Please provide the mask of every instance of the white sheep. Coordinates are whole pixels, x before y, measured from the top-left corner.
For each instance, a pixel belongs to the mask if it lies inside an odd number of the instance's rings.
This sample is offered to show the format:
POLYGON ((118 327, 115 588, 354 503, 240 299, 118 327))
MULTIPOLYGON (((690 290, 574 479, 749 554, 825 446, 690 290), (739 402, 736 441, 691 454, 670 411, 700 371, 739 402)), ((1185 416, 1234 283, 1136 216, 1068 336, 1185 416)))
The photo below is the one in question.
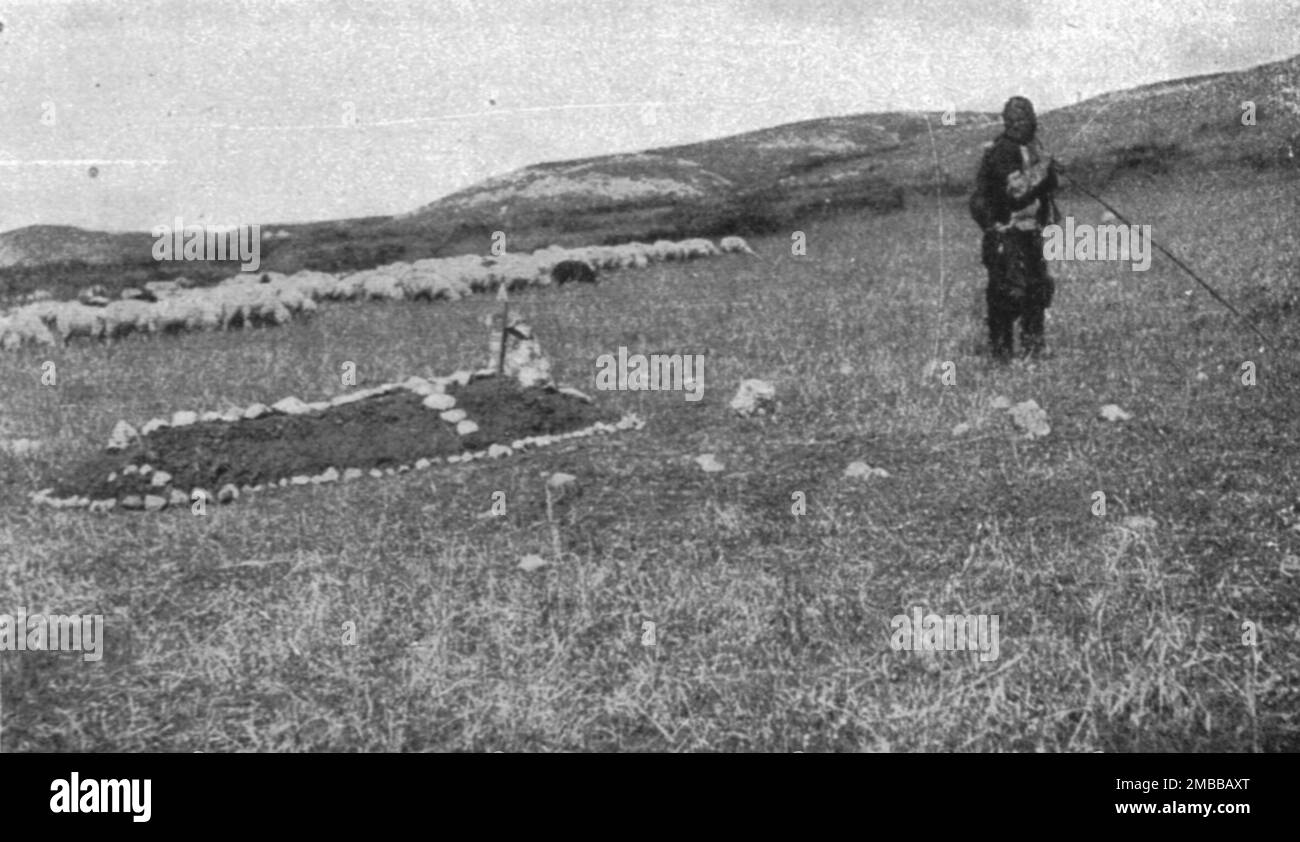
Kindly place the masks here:
POLYGON ((746 253, 752 255, 757 255, 742 237, 732 235, 722 238, 719 243, 722 252, 731 253, 746 253))
POLYGON ((14 326, 9 316, 0 315, 0 349, 7 350, 14 350, 22 345, 24 337, 14 326))
POLYGON ((118 300, 102 308, 105 322, 104 337, 115 338, 127 335, 133 332, 142 332, 153 333, 157 332, 157 312, 152 304, 136 300, 118 300))
POLYGON ((103 308, 88 306, 75 302, 65 302, 56 314, 56 332, 65 344, 74 336, 98 339, 103 337, 106 325, 103 308))
POLYGON ((362 285, 365 295, 369 299, 402 300, 405 295, 397 279, 391 275, 375 271, 366 277, 362 285))
POLYGON ((56 304, 60 302, 37 302, 13 311, 9 317, 9 330, 19 337, 18 344, 56 345, 55 336, 41 316, 40 305, 49 304, 56 304))
POLYGON ((703 238, 692 238, 678 243, 679 249, 685 257, 692 259, 719 255, 720 251, 710 240, 703 238))

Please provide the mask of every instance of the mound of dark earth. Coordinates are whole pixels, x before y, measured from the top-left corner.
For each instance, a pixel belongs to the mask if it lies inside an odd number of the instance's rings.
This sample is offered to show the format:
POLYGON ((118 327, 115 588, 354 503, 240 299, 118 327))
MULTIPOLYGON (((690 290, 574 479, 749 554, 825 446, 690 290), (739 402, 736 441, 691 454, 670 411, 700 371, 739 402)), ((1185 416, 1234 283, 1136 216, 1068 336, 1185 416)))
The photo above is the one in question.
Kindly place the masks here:
POLYGON ((621 419, 574 394, 545 387, 523 388, 514 379, 489 376, 446 386, 443 394, 453 399, 456 415, 428 407, 422 394, 394 385, 383 393, 313 411, 290 414, 272 411, 252 419, 206 421, 154 430, 119 450, 106 450, 51 483, 39 501, 58 506, 116 507, 107 502, 128 508, 163 508, 167 503, 189 505, 193 490, 202 488, 213 501, 228 485, 247 493, 274 485, 305 484, 380 475, 485 456, 500 456, 549 443, 554 437, 610 432, 635 426, 635 419, 621 419))

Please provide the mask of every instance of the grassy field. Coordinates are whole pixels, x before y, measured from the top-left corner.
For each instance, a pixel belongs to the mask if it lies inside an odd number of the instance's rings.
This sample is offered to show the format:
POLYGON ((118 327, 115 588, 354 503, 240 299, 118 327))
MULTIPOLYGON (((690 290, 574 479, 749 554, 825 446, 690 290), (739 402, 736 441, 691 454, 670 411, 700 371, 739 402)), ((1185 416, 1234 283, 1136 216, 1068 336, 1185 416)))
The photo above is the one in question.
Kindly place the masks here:
MULTIPOLYGON (((1058 295, 1048 326, 1051 360, 1000 368, 972 352, 982 331, 973 314, 984 274, 962 196, 938 200, 917 196, 903 213, 834 217, 807 226, 808 256, 791 256, 789 232, 752 242, 760 258, 730 257, 609 274, 597 289, 540 290, 514 299, 554 359, 558 381, 590 390, 598 354, 631 350, 706 353, 705 400, 690 404, 678 393, 598 393, 597 401, 646 418, 646 429, 512 457, 342 485, 284 489, 194 516, 186 511, 104 516, 32 508, 26 493, 103 445, 117 419, 338 394, 340 365, 356 362, 359 386, 485 364, 490 297, 455 304, 327 305, 313 322, 272 330, 124 341, 0 355, 0 437, 42 439, 45 449, 19 458, 0 452, 0 609, 106 615, 105 658, 88 664, 72 653, 0 653, 0 747, 7 751, 432 751, 465 750, 1271 751, 1300 749, 1300 532, 1295 531, 1300 442, 1296 178, 1240 171, 1113 185, 1112 199, 1258 318, 1279 340, 1269 350, 1159 255, 1145 274, 1112 264, 1057 265, 1058 295), (1000 615, 1000 658, 983 664, 969 653, 892 651, 889 619, 912 610, 1000 615), (726 404, 746 376, 776 383, 781 407, 774 417, 740 420, 726 404), (989 402, 1035 400, 1049 413, 1050 436, 1026 441, 989 402), (548 518, 543 483, 551 471, 575 473, 580 489, 548 518), (858 459, 888 470, 888 478, 845 478, 843 469, 858 459), (1096 419, 1101 404, 1118 403, 1135 417, 1119 424, 1096 419), (957 383, 945 387, 928 363, 953 361, 957 383), (692 461, 712 452, 726 469, 706 474, 692 461), (1244 620, 1259 624, 1260 645, 1242 645, 1244 620), (515 568, 531 552, 551 563, 530 573, 515 568), (40 385, 43 361, 57 363, 57 386, 40 385), (640 645, 644 621, 656 623, 657 646, 640 645), (506 493, 506 515, 489 515, 494 491, 506 493), (1241 384, 1242 362, 1256 364, 1256 386, 1241 384), (807 514, 792 515, 793 492, 805 493, 807 514), (1106 515, 1093 515, 1093 492, 1106 493, 1106 515), (357 626, 357 645, 342 644, 345 622, 357 626)), ((1067 197, 1062 210, 1094 223, 1101 209, 1067 197)))

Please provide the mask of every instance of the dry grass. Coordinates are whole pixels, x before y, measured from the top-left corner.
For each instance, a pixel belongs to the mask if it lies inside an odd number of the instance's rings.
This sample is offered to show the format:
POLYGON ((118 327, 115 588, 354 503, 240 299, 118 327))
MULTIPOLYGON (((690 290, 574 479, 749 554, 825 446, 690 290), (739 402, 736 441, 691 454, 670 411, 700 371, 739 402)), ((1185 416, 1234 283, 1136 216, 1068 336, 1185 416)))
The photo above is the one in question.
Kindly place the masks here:
MULTIPOLYGON (((314 323, 273 330, 91 345, 0 356, 0 436, 44 439, 46 451, 19 459, 0 452, 0 606, 107 615, 106 657, 94 665, 69 654, 0 653, 4 750, 772 750, 967 751, 1296 750, 1300 639, 1295 613, 1300 536, 1275 512, 1296 502, 1297 343, 1290 337, 1262 356, 1247 333, 1159 257, 1147 274, 1105 265, 1064 266, 1049 335, 1057 357, 1035 367, 994 368, 968 351, 978 329, 969 316, 981 270, 961 198, 946 204, 944 314, 936 315, 940 259, 932 204, 885 217, 843 217, 808 227, 808 257, 790 257, 788 234, 754 242, 761 259, 727 258, 610 275, 599 289, 540 291, 515 300, 556 360, 559 380, 590 389, 597 356, 619 348, 707 353, 705 400, 688 404, 678 393, 605 393, 599 400, 647 418, 646 430, 512 458, 352 484, 288 489, 195 515, 103 516, 31 509, 24 496, 38 481, 101 446, 117 419, 337 393, 341 363, 356 361, 361 384, 482 364, 489 299, 447 305, 373 304, 325 307, 314 323), (889 619, 915 607, 1001 616, 1001 658, 989 664, 957 652, 922 656, 889 649, 889 619), (725 406, 742 376, 774 381, 783 405, 775 418, 739 420, 725 406), (1046 440, 1023 441, 988 403, 996 395, 1039 402, 1054 426, 1046 440), (543 479, 557 469, 578 475, 582 490, 547 514, 543 479), (888 469, 889 479, 844 479, 844 466, 859 459, 888 469), (922 376, 934 358, 956 362, 955 387, 922 376), (1120 425, 1096 420, 1098 406, 1114 401, 1136 416, 1120 425), (727 470, 704 475, 690 459, 712 451, 727 470), (1238 366, 1248 358, 1259 365, 1258 386, 1241 386, 1238 366), (1261 625, 1261 646, 1240 644, 1244 619, 1261 625), (552 562, 531 574, 514 568, 526 552, 552 562), (42 360, 58 363, 58 386, 39 385, 42 360), (484 518, 496 490, 506 492, 506 516, 484 518), (641 646, 642 622, 657 623, 658 646, 641 646), (1153 517, 1155 529, 1122 528, 1128 515, 1153 517), (807 515, 791 515, 791 492, 806 493, 807 515), (1107 493, 1106 517, 1091 514, 1093 491, 1107 493), (342 645, 343 623, 357 623, 358 645, 342 645), (970 422, 969 442, 954 442, 951 427, 970 422)), ((1283 335, 1295 313, 1294 181, 1220 175, 1205 184, 1140 184, 1113 199, 1283 335)), ((1065 211, 1096 217, 1080 199, 1065 211)))

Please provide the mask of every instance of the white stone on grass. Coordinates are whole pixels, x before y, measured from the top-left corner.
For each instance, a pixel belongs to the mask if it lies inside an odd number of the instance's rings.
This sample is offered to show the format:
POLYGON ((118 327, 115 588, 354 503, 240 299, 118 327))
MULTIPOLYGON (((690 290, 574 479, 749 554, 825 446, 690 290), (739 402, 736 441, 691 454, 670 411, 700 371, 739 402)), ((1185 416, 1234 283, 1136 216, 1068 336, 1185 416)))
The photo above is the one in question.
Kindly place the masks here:
POLYGON ((119 420, 114 427, 107 446, 109 450, 118 450, 126 448, 139 438, 139 434, 133 426, 124 420, 119 420))
POLYGON ((172 479, 172 475, 165 471, 156 471, 151 478, 151 485, 155 487, 163 487, 169 484, 172 479))
POLYGON ((479 428, 477 424, 471 420, 462 420, 457 423, 456 428, 457 434, 461 436, 467 436, 477 432, 479 428))
POLYGON ((529 554, 522 557, 517 567, 525 572, 530 572, 541 568, 548 565, 547 561, 537 554, 529 554))
POLYGON ((696 464, 704 471, 709 473, 718 472, 724 470, 725 466, 716 459, 713 453, 706 453, 695 458, 696 464))
POLYGON ((146 422, 141 429, 141 435, 146 436, 157 430, 170 426, 168 422, 160 418, 155 418, 146 422))
POLYGON ((171 426, 175 427, 182 426, 187 426, 198 422, 198 414, 192 411, 178 411, 173 414, 171 421, 171 426))
POLYGON ((228 483, 220 488, 217 495, 217 499, 219 503, 226 504, 231 503, 239 499, 240 493, 237 487, 233 483, 228 483))
POLYGON ((1133 416, 1115 404, 1108 404, 1101 407, 1099 414, 1101 419, 1113 422, 1130 420, 1133 416))
POLYGON ((288 415, 300 415, 309 412, 310 408, 306 403, 295 397, 291 396, 282 399, 273 404, 270 408, 276 411, 288 415))
POLYGON ((269 411, 268 407, 261 403, 253 403, 244 410, 242 417, 247 420, 253 420, 260 417, 269 411))
POLYGON ((856 461, 849 464, 844 472, 844 476, 848 478, 888 478, 890 475, 888 471, 878 467, 873 467, 865 462, 860 461, 856 461))
POLYGON ((345 469, 342 474, 342 480, 349 481, 361 478, 364 474, 363 470, 353 467, 345 469))
POLYGON ((445 411, 440 414, 440 418, 447 423, 457 424, 467 418, 467 413, 462 409, 457 408, 445 411))
POLYGON ((1158 524, 1155 520, 1147 516, 1137 515, 1133 515, 1123 518, 1120 524, 1123 528, 1136 532, 1147 532, 1156 529, 1158 524))
POLYGON ((501 458, 509 456, 513 453, 513 449, 506 445, 493 443, 488 450, 488 456, 491 458, 501 458))
POLYGON ((1009 411, 1015 425, 1025 432, 1026 437, 1031 438, 1043 437, 1049 434, 1051 429, 1047 419, 1047 414, 1034 400, 1028 400, 1015 405, 1009 411))
POLYGON ((435 392, 428 395, 423 399, 422 404, 426 408, 437 411, 450 411, 455 405, 455 399, 449 395, 439 392, 435 392))
POLYGON ((145 495, 143 504, 146 511, 160 511, 168 505, 168 499, 157 495, 145 495))

